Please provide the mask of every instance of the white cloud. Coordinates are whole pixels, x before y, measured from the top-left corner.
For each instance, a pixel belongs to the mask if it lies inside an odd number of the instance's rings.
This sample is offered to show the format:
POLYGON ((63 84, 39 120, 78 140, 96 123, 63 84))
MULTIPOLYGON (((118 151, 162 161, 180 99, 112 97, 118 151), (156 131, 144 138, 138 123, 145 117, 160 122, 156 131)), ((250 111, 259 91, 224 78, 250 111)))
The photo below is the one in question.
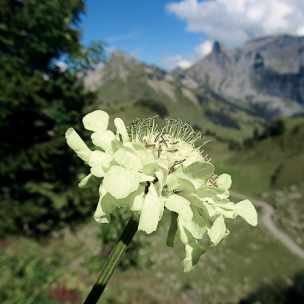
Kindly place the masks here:
POLYGON ((170 56, 165 58, 161 60, 162 65, 166 68, 170 70, 171 70, 178 67, 184 69, 185 69, 191 66, 192 62, 184 57, 180 55, 173 55, 175 56, 170 56))
POLYGON ((163 66, 168 69, 171 70, 178 67, 185 69, 189 68, 193 63, 204 57, 208 55, 212 50, 213 43, 209 40, 206 40, 200 44, 195 48, 194 53, 190 56, 175 55, 164 58, 162 61, 163 66))
POLYGON ((198 45, 195 49, 195 59, 199 59, 206 56, 212 51, 213 43, 209 40, 206 41, 198 45))
POLYGON ((250 39, 261 36, 280 33, 299 34, 303 34, 304 30, 304 0, 211 0, 207 1, 191 0, 183 0, 178 2, 173 2, 167 5, 167 10, 186 22, 188 31, 200 33, 204 33, 211 40, 218 40, 229 46, 237 46, 250 39))
POLYGON ((175 55, 164 58, 162 61, 163 66, 168 69, 171 70, 178 67, 185 69, 189 68, 193 63, 204 57, 208 55, 212 50, 213 43, 209 40, 206 40, 200 44, 195 48, 194 53, 190 56, 175 55))

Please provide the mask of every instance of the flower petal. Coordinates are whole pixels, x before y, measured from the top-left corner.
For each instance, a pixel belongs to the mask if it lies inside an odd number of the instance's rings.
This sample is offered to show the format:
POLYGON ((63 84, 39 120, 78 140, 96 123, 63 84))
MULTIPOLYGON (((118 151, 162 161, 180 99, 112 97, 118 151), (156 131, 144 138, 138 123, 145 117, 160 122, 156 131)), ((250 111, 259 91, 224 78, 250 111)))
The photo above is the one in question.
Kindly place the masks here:
POLYGON ((108 113, 105 112, 100 110, 96 110, 84 116, 83 120, 83 124, 85 128, 85 129, 96 132, 99 131, 105 131, 108 127, 109 120, 109 116, 108 113))
POLYGON ((92 167, 90 171, 92 175, 94 175, 96 177, 100 178, 104 177, 105 173, 104 168, 103 170, 102 166, 96 166, 92 167))
POLYGON ((185 245, 185 250, 186 254, 185 258, 183 262, 184 266, 184 272, 190 272, 195 266, 198 263, 201 256, 206 250, 197 242, 196 242, 194 243, 193 243, 185 245))
POLYGON ((195 192, 195 188, 194 185, 191 180, 184 178, 181 176, 177 174, 169 174, 167 180, 167 184, 169 188, 171 191, 176 190, 180 191, 183 193, 193 193, 195 192))
POLYGON ((154 176, 150 176, 143 173, 137 172, 136 173, 136 174, 138 178, 140 183, 150 181, 148 182, 153 182, 155 178, 154 176))
POLYGON ((183 170, 185 174, 195 179, 200 179, 207 180, 214 172, 214 167, 211 163, 207 162, 198 161, 193 163, 192 163, 188 166, 183 169, 185 170, 183 170))
POLYGON ((138 189, 142 191, 138 191, 136 192, 140 192, 135 196, 130 208, 132 212, 133 211, 141 211, 144 203, 144 187, 142 186, 141 185, 138 189), (140 189, 141 187, 143 188, 141 189, 140 189))
POLYGON ((235 210, 238 215, 245 219, 246 222, 253 226, 257 226, 257 214, 256 210, 254 206, 250 201, 246 199, 240 202, 235 205, 235 210))
POLYGON ((160 168, 154 173, 157 181, 155 185, 156 188, 159 195, 161 196, 163 189, 166 183, 167 175, 167 171, 161 168, 160 168))
POLYGON ((208 231, 208 234, 211 241, 214 245, 216 245, 225 237, 226 233, 226 227, 223 216, 218 216, 220 217, 217 217, 212 226, 208 231))
POLYGON ((81 179, 78 185, 80 188, 84 188, 88 183, 92 176, 92 174, 90 174, 81 179))
POLYGON ((74 150, 78 157, 85 161, 86 162, 88 162, 91 154, 91 151, 85 143, 78 134, 73 128, 69 128, 66 132, 65 135, 67 143, 72 150, 74 150))
POLYGON ((94 214, 94 218, 97 222, 102 223, 109 223, 109 214, 113 212, 116 207, 116 202, 115 198, 105 191, 104 187, 101 185, 99 190, 100 194, 100 196, 96 210, 94 214))
POLYGON ((198 263, 200 256, 204 253, 206 249, 196 240, 192 237, 188 230, 183 226, 183 222, 178 217, 178 227, 180 238, 182 242, 185 246, 186 255, 184 261, 183 259, 184 268, 184 272, 188 272, 192 270, 194 266, 198 263))
POLYGON ((144 231, 149 234, 153 232, 157 229, 158 223, 162 214, 164 208, 162 202, 158 196, 155 188, 153 184, 150 184, 148 192, 145 196, 139 222, 138 230, 144 231))
POLYGON ((126 168, 134 171, 138 171, 142 169, 143 167, 143 165, 140 158, 129 148, 125 147, 123 147, 116 151, 113 157, 116 162, 126 168))
POLYGON ((128 142, 129 140, 129 138, 127 130, 123 121, 121 118, 115 118, 114 120, 114 124, 117 130, 117 133, 121 138, 123 142, 128 142))
POLYGON ((191 220, 193 216, 193 214, 192 210, 190 206, 190 202, 188 200, 181 196, 175 194, 171 194, 165 201, 165 206, 167 209, 176 213, 181 217, 181 219, 187 220, 191 220))
POLYGON ((184 220, 181 218, 180 220, 182 224, 191 234, 195 239, 202 239, 207 230, 208 221, 205 220, 198 212, 194 212, 193 218, 190 220, 184 220))
POLYGON ((229 190, 231 188, 232 182, 231 176, 228 174, 222 174, 216 179, 216 183, 218 187, 225 190, 229 190))
POLYGON ((101 151, 93 151, 91 154, 90 161, 89 159, 89 164, 91 167, 91 173, 95 176, 100 178, 105 176, 105 171, 110 165, 112 159, 111 156, 101 151))
POLYGON ((126 197, 137 189, 139 185, 139 181, 137 175, 133 172, 126 169, 122 167, 116 166, 112 166, 108 172, 104 175, 103 185, 107 192, 108 192, 114 197, 118 199, 124 198, 126 197))
POLYGON ((112 158, 110 155, 98 150, 92 152, 89 161, 89 166, 93 167, 98 166, 100 166, 104 168, 108 168, 112 160, 112 158))
POLYGON ((92 141, 94 145, 102 149, 106 152, 110 152, 109 153, 113 152, 114 148, 114 144, 117 140, 113 132, 109 130, 104 130, 106 131, 102 131, 94 132, 91 136, 92 141))

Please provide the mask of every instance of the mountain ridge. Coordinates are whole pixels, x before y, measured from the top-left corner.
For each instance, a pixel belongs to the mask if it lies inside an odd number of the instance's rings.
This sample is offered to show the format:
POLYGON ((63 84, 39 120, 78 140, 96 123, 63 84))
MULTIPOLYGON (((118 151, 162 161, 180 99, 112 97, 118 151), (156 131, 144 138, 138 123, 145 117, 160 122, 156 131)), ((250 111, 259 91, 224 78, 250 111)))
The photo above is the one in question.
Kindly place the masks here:
POLYGON ((188 68, 179 72, 179 76, 188 77, 198 84, 199 87, 208 87, 218 94, 239 104, 246 104, 257 113, 265 118, 275 118, 283 116, 289 116, 297 113, 303 111, 304 107, 304 37, 284 35, 262 37, 248 41, 241 47, 233 49, 226 49, 220 42, 215 42, 211 53, 188 68))
POLYGON ((98 95, 97 103, 92 106, 106 108, 110 112, 114 114, 123 116, 127 121, 137 118, 158 115, 162 117, 178 118, 190 122, 195 127, 205 132, 214 133, 223 138, 232 138, 236 140, 252 134, 254 128, 260 125, 259 119, 244 105, 233 104, 221 96, 218 96, 211 91, 206 89, 202 90, 190 78, 186 77, 182 79, 156 66, 143 63, 134 58, 119 52, 115 52, 109 59, 102 68, 88 74, 86 80, 86 85, 87 89, 97 91, 98 95))

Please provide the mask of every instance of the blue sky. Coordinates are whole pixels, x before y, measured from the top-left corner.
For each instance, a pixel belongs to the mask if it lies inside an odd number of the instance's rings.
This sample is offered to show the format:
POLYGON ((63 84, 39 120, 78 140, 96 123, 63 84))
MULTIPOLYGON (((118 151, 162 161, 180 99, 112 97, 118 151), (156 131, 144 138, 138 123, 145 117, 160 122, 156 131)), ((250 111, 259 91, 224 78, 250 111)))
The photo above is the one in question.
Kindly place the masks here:
POLYGON ((242 45, 246 41, 261 36, 285 33, 296 35, 304 35, 304 0, 298 0, 128 0, 87 0, 87 13, 82 20, 81 27, 83 34, 83 40, 86 44, 93 40, 101 40, 107 42, 109 47, 120 49, 148 63, 153 63, 168 68, 172 68, 176 66, 187 66, 209 53, 215 40, 222 42, 227 47, 234 47, 242 45))
POLYGON ((185 25, 175 16, 166 10, 166 5, 171 1, 159 0, 133 0, 129 1, 123 0, 113 0, 109 1, 95 0, 87 0, 87 14, 83 18, 81 25, 83 36, 83 40, 86 44, 92 40, 102 40, 108 43, 110 47, 118 48, 136 56, 145 62, 163 65, 165 60, 178 54, 181 56, 190 56, 195 46, 202 41, 202 35, 188 32, 185 29, 185 25))

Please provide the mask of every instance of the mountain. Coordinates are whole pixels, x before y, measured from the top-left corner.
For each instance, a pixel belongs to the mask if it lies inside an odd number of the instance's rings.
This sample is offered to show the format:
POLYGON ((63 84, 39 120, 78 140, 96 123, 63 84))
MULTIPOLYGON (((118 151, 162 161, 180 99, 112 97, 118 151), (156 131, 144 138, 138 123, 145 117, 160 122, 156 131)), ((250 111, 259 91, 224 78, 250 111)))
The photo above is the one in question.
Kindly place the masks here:
POLYGON ((246 106, 234 104, 212 91, 205 89, 199 88, 195 81, 186 76, 181 80, 178 76, 152 65, 144 64, 133 57, 120 52, 114 52, 111 57, 104 66, 88 74, 85 80, 86 86, 89 90, 93 90, 98 92, 98 101, 92 108, 99 107, 105 109, 114 115, 119 115, 128 121, 138 118, 152 116, 156 114, 162 117, 179 118, 184 120, 190 122, 193 127, 208 133, 215 134, 220 138, 229 140, 233 139, 238 141, 245 137, 250 136, 255 128, 259 128, 261 121, 246 106))
POLYGON ((258 114, 266 118, 273 118, 281 116, 288 116, 303 110, 304 106, 304 37, 299 37, 287 35, 280 35, 265 37, 248 41, 244 46, 234 49, 227 49, 218 42, 215 42, 211 53, 184 71, 179 71, 177 75, 181 79, 185 78, 192 81, 202 90, 207 88, 212 91, 236 104, 249 106, 254 111, 258 114))

